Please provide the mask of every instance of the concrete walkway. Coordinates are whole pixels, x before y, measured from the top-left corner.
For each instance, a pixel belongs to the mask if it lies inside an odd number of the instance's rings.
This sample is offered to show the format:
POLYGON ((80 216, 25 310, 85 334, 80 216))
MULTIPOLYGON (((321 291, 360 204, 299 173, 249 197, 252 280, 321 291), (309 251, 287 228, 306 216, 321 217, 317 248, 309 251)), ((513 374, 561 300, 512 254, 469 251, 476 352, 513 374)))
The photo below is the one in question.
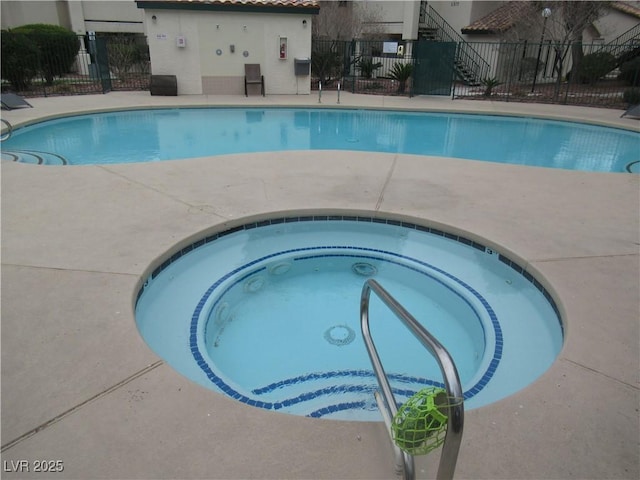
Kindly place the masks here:
MULTIPOLYGON (((581 172, 406 155, 314 151, 270 153, 141 164, 51 167, 2 162, 2 478, 108 479, 177 478, 355 479, 394 478, 393 459, 383 424, 309 419, 256 409, 214 393, 183 378, 150 351, 137 332, 133 311, 135 291, 150 266, 179 242, 207 230, 221 230, 246 218, 303 211, 370 212, 463 232, 505 252, 543 280, 557 300, 566 322, 565 345, 556 363, 533 385, 495 404, 468 412, 456 477, 490 479, 639 478, 640 175, 581 172), (41 460, 50 461, 56 473, 36 473, 41 460)), ((147 92, 114 92, 106 95, 29 99, 34 108, 1 113, 13 125, 70 112, 167 105, 317 105, 317 96, 222 97, 208 96, 151 97, 147 92)), ((425 98, 400 98, 342 94, 340 106, 495 112, 576 119, 638 129, 638 120, 619 117, 622 112, 602 109, 425 98)), ((418 478, 435 477, 438 453, 418 458, 418 478)), ((335 92, 326 93, 322 104, 336 106, 335 92)))

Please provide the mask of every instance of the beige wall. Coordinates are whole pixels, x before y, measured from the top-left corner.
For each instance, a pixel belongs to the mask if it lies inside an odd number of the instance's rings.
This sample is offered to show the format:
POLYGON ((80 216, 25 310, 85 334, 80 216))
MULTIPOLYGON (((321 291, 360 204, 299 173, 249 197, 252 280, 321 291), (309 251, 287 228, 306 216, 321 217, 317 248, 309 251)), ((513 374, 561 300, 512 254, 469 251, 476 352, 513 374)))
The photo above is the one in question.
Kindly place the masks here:
POLYGON ((463 0, 459 1, 430 1, 429 4, 437 13, 441 15, 457 34, 468 40, 475 41, 461 34, 461 29, 465 27, 503 5, 506 1, 468 1, 463 0))
POLYGON ((143 22, 144 15, 142 10, 138 9, 134 0, 46 0, 36 1, 14 0, 0 0, 2 29, 15 27, 26 24, 37 23, 56 24, 70 29, 79 34, 83 34, 88 31, 105 32, 120 32, 143 33, 144 29, 143 22))
POLYGON ((361 1, 355 2, 355 7, 365 11, 362 17, 366 19, 370 18, 377 20, 376 24, 370 28, 365 25, 365 33, 372 28, 376 30, 381 28, 384 33, 402 35, 402 39, 408 40, 417 39, 420 1, 416 0, 385 0, 377 1, 361 1))
POLYGON ((53 1, 34 1, 12 0, 2 0, 0 3, 1 28, 6 29, 16 27, 27 24, 37 23, 56 24, 69 28, 68 22, 64 23, 66 19, 60 17, 59 10, 60 4, 53 1))
POLYGON ((97 1, 93 0, 86 0, 79 2, 73 1, 69 3, 81 3, 85 21, 84 20, 85 31, 128 33, 144 33, 144 27, 143 22, 144 16, 143 10, 138 8, 134 0, 97 1))
POLYGON ((153 74, 169 74, 178 76, 178 94, 244 94, 244 64, 249 63, 259 63, 265 79, 266 94, 310 94, 310 76, 295 77, 294 72, 294 58, 311 57, 311 14, 284 14, 163 10, 147 10, 145 12, 147 33, 153 74), (279 57, 280 37, 287 37, 287 58, 282 61, 279 57), (176 45, 177 36, 185 37, 186 46, 182 48, 176 45), (303 27, 303 20, 307 20, 307 26, 303 27))
MULTIPOLYGON (((620 35, 640 23, 640 19, 623 13, 613 9, 611 9, 608 14, 602 17, 595 22, 594 23, 603 39, 605 44, 615 39, 620 35)), ((585 40, 587 42, 591 42, 593 38, 588 36, 585 40)))

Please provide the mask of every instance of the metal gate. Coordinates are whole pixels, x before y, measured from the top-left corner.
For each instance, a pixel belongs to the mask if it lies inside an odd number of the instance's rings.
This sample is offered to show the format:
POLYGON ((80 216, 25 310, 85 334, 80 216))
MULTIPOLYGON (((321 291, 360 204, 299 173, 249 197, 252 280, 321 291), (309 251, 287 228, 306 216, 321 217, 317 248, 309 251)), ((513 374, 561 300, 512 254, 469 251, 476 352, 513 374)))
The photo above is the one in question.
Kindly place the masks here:
POLYGON ((107 46, 107 39, 104 37, 98 37, 93 33, 88 34, 88 50, 91 56, 92 62, 89 66, 90 74, 92 79, 100 81, 103 93, 112 91, 111 77, 109 65, 109 56, 107 46))
POLYGON ((453 83, 455 76, 455 62, 457 42, 437 42, 424 40, 414 43, 414 68, 413 95, 450 95, 452 90, 453 83))

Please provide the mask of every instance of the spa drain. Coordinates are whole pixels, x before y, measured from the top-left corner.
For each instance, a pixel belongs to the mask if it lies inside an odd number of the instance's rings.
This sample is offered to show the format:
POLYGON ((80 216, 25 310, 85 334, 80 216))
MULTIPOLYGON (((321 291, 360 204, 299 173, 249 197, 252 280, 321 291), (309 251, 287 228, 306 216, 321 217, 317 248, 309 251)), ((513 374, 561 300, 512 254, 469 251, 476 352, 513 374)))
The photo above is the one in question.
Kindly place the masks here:
POLYGON ((373 265, 369 263, 363 262, 357 262, 352 265, 353 272, 359 275, 368 277, 373 276, 377 274, 377 268, 373 265))
POLYGON ((355 333, 353 329, 346 325, 336 325, 331 327, 325 331, 324 336, 325 340, 330 343, 337 346, 343 346, 352 343, 355 338, 355 333))

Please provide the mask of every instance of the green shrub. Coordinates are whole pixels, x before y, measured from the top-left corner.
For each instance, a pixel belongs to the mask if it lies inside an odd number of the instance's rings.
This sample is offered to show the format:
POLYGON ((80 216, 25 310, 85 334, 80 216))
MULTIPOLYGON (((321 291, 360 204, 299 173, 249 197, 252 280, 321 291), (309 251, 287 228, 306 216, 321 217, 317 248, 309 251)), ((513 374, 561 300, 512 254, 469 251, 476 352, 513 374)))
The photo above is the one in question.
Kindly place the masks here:
POLYGON ((620 66, 620 74, 617 78, 632 86, 640 86, 640 55, 631 60, 624 63, 620 66))
POLYGON ((362 76, 368 79, 372 78, 374 72, 383 66, 383 64, 379 62, 374 63, 371 58, 361 58, 357 61, 356 65, 360 70, 362 76))
POLYGON ((483 93, 483 96, 490 97, 492 94, 492 89, 504 83, 495 77, 491 77, 493 78, 485 78, 481 80, 481 84, 485 87, 485 89, 483 93))
POLYGON ((52 85, 54 77, 62 75, 70 71, 80 47, 80 41, 75 33, 65 28, 56 25, 40 24, 29 24, 12 29, 12 32, 27 34, 38 46, 40 50, 41 65, 42 73, 48 85, 52 85))
POLYGON ((26 90, 30 86, 32 79, 38 72, 39 60, 39 49, 36 43, 26 35, 4 30, 1 33, 1 64, 2 78, 8 81, 15 90, 20 91, 26 90))
POLYGON ((608 52, 598 52, 586 55, 585 55, 580 63, 579 69, 578 80, 581 83, 594 83, 598 80, 606 75, 614 69, 616 65, 616 61, 615 56, 608 52))
POLYGON ((396 62, 393 66, 390 71, 390 77, 395 80, 399 82, 398 89, 398 93, 403 93, 405 92, 407 80, 410 78, 413 72, 413 65, 409 63, 396 62))
POLYGON ((623 94, 623 101, 629 105, 633 105, 640 104, 640 88, 632 88, 625 90, 623 94))

